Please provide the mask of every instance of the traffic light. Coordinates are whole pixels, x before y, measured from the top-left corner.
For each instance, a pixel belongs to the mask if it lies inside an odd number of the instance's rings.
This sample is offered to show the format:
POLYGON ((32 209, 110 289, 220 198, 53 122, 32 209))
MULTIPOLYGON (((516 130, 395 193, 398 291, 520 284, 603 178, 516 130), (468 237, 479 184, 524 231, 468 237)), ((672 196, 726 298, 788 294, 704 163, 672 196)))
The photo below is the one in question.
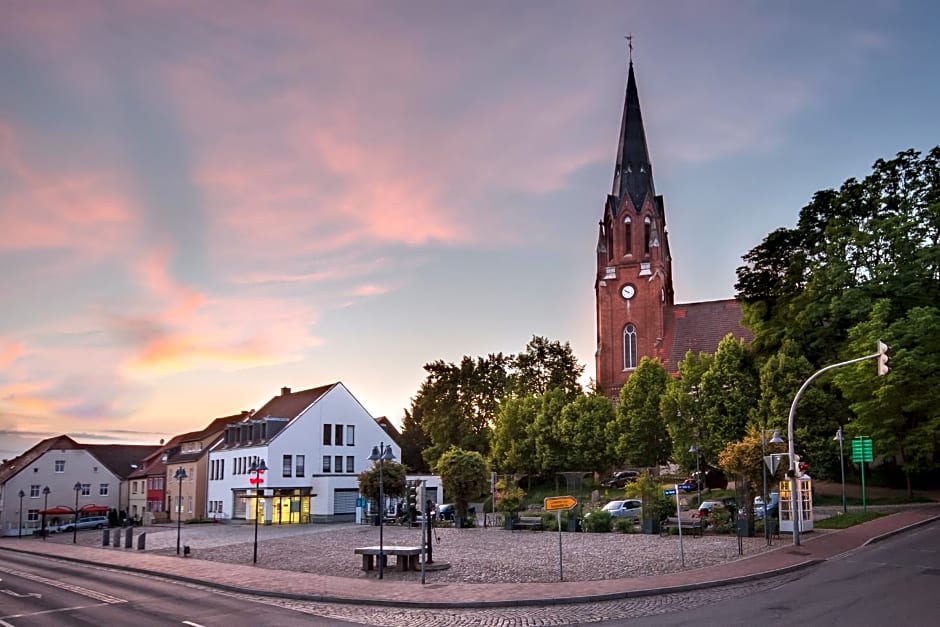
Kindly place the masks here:
POLYGON ((410 481, 407 485, 407 494, 406 503, 407 505, 406 514, 409 520, 413 522, 417 511, 418 499, 419 482, 415 481, 410 481))
POLYGON ((789 479, 797 476, 797 469, 802 470, 803 464, 801 464, 801 456, 794 454, 794 464, 787 470, 786 475, 789 479))
POLYGON ((889 360, 889 353, 888 355, 889 346, 880 340, 877 341, 878 363, 877 371, 879 376, 884 376, 889 372, 890 368, 888 364, 889 360))

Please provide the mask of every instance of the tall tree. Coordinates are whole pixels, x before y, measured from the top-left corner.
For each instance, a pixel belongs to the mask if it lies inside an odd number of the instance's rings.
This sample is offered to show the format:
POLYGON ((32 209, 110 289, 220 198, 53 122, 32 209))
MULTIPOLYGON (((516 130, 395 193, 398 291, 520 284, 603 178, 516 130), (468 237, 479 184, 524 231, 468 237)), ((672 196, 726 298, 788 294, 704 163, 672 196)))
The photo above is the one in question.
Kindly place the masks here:
POLYGON ((450 496, 455 502, 457 513, 458 527, 467 517, 469 501, 481 496, 487 488, 489 471, 481 453, 450 447, 438 460, 434 468, 437 474, 441 476, 444 492, 450 496))
POLYGON ((533 474, 539 470, 535 454, 535 445, 534 432, 531 428, 541 407, 541 397, 534 395, 515 398, 508 398, 501 403, 493 433, 490 458, 492 467, 498 472, 510 474, 533 474))
POLYGON ((660 408, 662 421, 666 422, 672 444, 672 460, 680 464, 686 470, 690 471, 696 469, 696 454, 689 452, 693 445, 699 446, 696 428, 696 420, 700 421, 703 414, 700 398, 702 376, 710 367, 714 359, 713 355, 706 353, 695 355, 690 350, 678 365, 678 378, 669 380, 660 408))
POLYGON ((561 388, 553 388, 540 396, 540 405, 534 421, 530 427, 534 444, 534 454, 537 467, 542 474, 552 474, 565 470, 565 449, 566 443, 561 439, 558 427, 561 420, 562 412, 570 400, 561 388))
POLYGON ((561 388, 570 399, 581 393, 579 378, 583 373, 585 367, 579 364, 568 342, 551 341, 541 336, 533 336, 522 352, 511 358, 512 371, 509 378, 509 388, 514 395, 521 396, 532 394, 543 394, 552 388, 561 388))
POLYGON ((609 457, 606 442, 607 427, 614 419, 614 408, 610 400, 605 396, 597 394, 585 394, 577 397, 563 408, 557 427, 558 440, 562 443, 565 469, 573 471, 584 470, 600 473, 606 470, 613 464, 613 460, 609 457))
POLYGON ((665 392, 669 378, 664 366, 657 360, 643 357, 638 366, 621 390, 620 399, 615 420, 608 425, 608 440, 611 444, 612 459, 641 466, 655 467, 669 460, 671 444, 665 422, 661 418, 660 402, 665 392))
POLYGON ((413 400, 412 410, 404 410, 401 438, 402 463, 414 472, 419 473, 426 473, 431 470, 422 453, 430 446, 430 440, 421 425, 421 417, 422 411, 420 407, 415 405, 413 400))

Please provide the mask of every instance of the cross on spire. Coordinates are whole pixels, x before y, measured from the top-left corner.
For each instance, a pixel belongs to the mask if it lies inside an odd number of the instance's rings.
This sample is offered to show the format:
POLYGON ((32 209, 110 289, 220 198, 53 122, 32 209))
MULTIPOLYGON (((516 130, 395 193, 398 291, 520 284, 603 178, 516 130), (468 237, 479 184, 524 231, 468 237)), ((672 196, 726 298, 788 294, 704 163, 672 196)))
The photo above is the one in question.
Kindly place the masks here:
POLYGON ((631 33, 624 37, 628 41, 629 55, 629 61, 632 65, 632 52, 633 48, 632 41, 633 37, 632 33, 631 33))

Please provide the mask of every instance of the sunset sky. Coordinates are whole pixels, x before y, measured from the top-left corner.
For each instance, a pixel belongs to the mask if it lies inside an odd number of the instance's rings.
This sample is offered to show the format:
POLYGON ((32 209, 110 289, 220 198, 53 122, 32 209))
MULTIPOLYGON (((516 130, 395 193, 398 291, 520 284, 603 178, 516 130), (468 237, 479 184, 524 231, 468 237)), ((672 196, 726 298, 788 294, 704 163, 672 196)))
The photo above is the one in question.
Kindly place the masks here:
POLYGON ((206 426, 213 418, 260 406, 282 386, 302 389, 342 380, 369 412, 399 423, 431 360, 520 351, 534 334, 568 342, 593 377, 595 248, 598 222, 611 185, 627 69, 626 33, 634 34, 633 56, 658 193, 664 194, 678 302, 731 297, 741 256, 777 226, 790 226, 814 192, 867 174, 875 160, 909 148, 926 150, 940 142, 940 12, 931 1, 805 2, 400 1, 126 2, 0 0, 0 459, 15 456, 46 437, 65 433, 83 442, 151 443, 206 426))

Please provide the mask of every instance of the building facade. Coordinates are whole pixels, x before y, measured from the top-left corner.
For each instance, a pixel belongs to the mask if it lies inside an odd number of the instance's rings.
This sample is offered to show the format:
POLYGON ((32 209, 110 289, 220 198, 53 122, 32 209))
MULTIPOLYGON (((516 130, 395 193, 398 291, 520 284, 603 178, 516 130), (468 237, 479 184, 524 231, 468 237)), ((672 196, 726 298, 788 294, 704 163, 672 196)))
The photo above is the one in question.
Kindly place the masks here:
POLYGON ((621 388, 644 356, 660 359, 670 373, 675 373, 679 362, 687 352, 714 352, 720 340, 729 333, 750 340, 751 334, 741 326, 741 308, 735 299, 694 303, 676 304, 673 283, 673 260, 668 238, 664 198, 656 192, 632 59, 630 63, 611 194, 607 196, 600 222, 596 253, 595 289, 597 341, 595 357, 597 387, 611 398, 617 398, 621 388))

